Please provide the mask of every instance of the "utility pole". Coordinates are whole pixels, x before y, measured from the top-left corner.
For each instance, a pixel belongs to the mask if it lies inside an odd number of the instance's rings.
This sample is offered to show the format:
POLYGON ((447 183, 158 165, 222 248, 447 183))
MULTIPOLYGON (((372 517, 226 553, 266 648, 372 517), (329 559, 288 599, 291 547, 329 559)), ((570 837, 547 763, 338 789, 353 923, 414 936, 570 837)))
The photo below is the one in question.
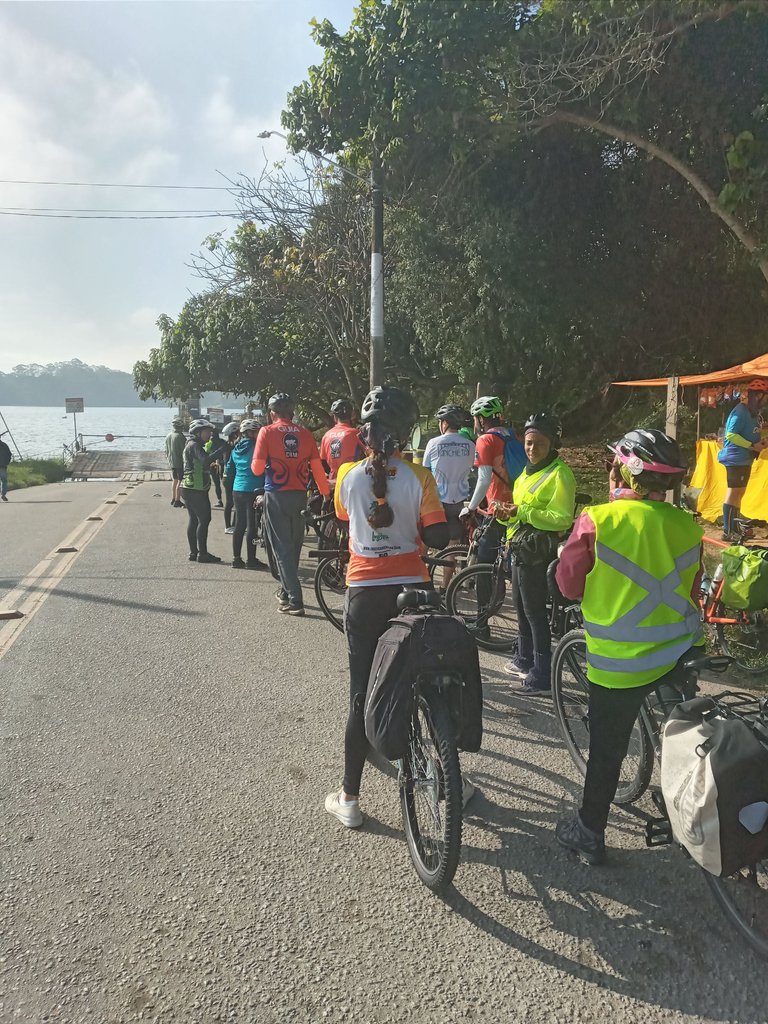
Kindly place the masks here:
POLYGON ((371 261, 370 356, 369 360, 370 382, 371 388, 384 384, 385 369, 384 360, 384 281, 383 264, 384 220, 383 193, 381 177, 381 166, 378 154, 374 151, 371 163, 372 226, 371 261))

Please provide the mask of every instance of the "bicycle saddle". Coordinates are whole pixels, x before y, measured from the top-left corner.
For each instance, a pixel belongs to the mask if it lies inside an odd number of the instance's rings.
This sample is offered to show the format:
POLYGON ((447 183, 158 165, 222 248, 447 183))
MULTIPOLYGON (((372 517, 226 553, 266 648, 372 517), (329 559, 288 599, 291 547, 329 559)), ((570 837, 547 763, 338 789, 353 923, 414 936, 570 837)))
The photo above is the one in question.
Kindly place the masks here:
POLYGON ((592 495, 585 492, 577 492, 575 495, 575 504, 585 506, 592 504, 592 495))
POLYGON ((724 673, 734 660, 730 657, 722 655, 718 656, 711 656, 703 653, 698 654, 686 659, 683 663, 683 669, 687 672, 695 672, 697 675, 707 670, 717 673, 724 673))
POLYGON ((431 609, 438 610, 441 606, 441 601, 439 593, 434 590, 424 590, 414 589, 405 591, 398 595, 397 600, 397 608, 398 612, 408 609, 431 609))

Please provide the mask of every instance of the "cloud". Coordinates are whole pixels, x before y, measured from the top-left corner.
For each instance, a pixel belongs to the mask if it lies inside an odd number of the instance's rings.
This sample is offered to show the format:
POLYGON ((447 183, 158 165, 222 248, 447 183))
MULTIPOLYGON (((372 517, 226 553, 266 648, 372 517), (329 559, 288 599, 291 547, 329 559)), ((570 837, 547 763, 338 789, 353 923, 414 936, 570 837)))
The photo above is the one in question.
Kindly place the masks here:
POLYGON ((285 143, 279 138, 265 140, 258 138, 261 131, 279 128, 279 113, 272 116, 242 114, 237 111, 231 99, 231 82, 226 76, 220 76, 202 111, 201 120, 202 129, 210 142, 223 152, 229 152, 237 156, 246 157, 251 167, 265 151, 272 160, 285 156, 285 143))

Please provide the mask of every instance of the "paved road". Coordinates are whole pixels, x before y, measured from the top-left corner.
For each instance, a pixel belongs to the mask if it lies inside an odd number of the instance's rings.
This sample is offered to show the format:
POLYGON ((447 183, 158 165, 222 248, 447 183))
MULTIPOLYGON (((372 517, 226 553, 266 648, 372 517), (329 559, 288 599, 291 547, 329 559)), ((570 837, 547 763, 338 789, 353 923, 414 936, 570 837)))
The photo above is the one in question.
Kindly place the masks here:
MULTIPOLYGON (((564 795, 575 792, 574 774, 557 738, 547 701, 517 696, 500 673, 501 659, 486 660, 486 741, 483 753, 463 760, 482 790, 467 809, 464 854, 452 896, 443 902, 419 886, 404 847, 395 785, 372 772, 364 780, 365 829, 347 833, 322 810, 324 795, 340 781, 346 680, 343 640, 312 608, 304 621, 278 616, 269 577, 186 561, 183 511, 170 509, 165 491, 146 483, 129 492, 0 662, 0 864, 3 868, 0 1021, 119 1024, 142 1020, 191 1024, 215 1022, 531 1022, 766 1022, 766 972, 728 931, 698 871, 672 849, 645 850, 638 814, 615 813, 608 839, 617 850, 610 868, 589 870, 554 845, 551 831, 564 795)), ((34 510, 15 500, 1 508, 5 588, 72 529, 66 515, 93 512, 106 495, 104 484, 40 487, 34 510), (30 514, 42 537, 38 552, 30 536, 30 514), (20 538, 24 546, 8 571, 8 554, 20 538), (75 494, 73 506, 42 505, 75 494)), ((226 552, 219 512, 211 549, 226 552)))

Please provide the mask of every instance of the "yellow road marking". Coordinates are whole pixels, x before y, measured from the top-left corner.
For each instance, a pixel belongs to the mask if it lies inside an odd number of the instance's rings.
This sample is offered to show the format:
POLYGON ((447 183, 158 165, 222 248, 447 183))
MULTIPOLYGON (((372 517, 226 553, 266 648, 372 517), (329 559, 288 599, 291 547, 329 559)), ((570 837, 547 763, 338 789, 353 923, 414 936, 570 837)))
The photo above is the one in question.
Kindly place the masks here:
POLYGON ((16 640, 40 609, 58 584, 65 576, 88 545, 127 498, 121 501, 109 500, 113 503, 102 502, 96 510, 76 527, 65 539, 57 544, 20 582, 0 603, 0 612, 18 611, 23 617, 4 621, 0 619, 0 659, 4 656, 16 640), (62 553, 59 549, 70 549, 62 553))

